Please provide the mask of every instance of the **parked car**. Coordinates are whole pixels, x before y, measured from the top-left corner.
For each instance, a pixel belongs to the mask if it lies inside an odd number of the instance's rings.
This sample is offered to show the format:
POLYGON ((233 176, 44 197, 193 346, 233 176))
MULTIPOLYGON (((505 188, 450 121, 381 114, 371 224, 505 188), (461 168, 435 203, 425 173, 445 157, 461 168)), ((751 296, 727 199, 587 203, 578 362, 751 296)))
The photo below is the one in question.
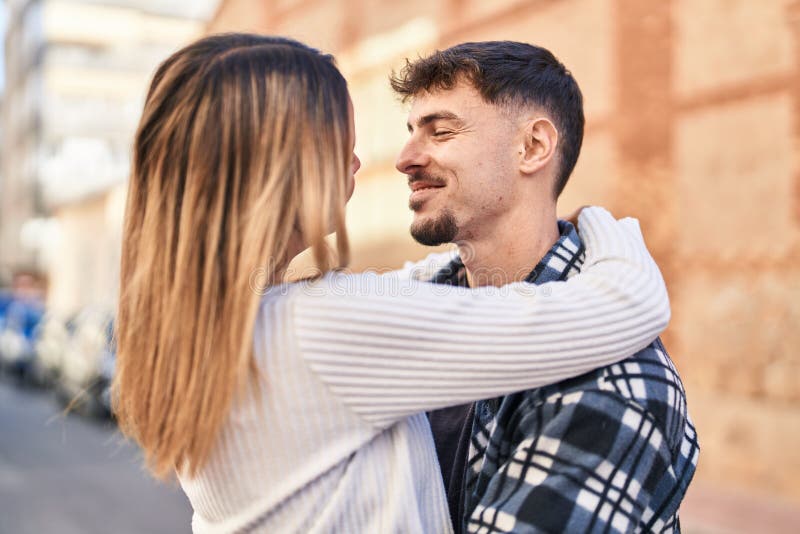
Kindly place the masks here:
POLYGON ((13 298, 10 292, 6 290, 0 290, 0 330, 2 330, 4 324, 7 311, 8 308, 12 302, 13 298))
POLYGON ((33 381, 33 364, 35 357, 33 345, 34 333, 43 315, 44 311, 42 304, 34 299, 22 299, 12 298, 5 307, 0 334, 0 360, 4 369, 21 381, 33 381))
POLYGON ((62 404, 79 413, 94 416, 107 416, 110 412, 108 389, 113 373, 114 350, 113 345, 113 316, 102 310, 88 308, 81 311, 72 321, 72 331, 62 356, 59 376, 56 388, 56 396, 62 404))
POLYGON ((60 377, 65 352, 69 343, 74 324, 72 320, 63 320, 59 315, 52 312, 47 312, 39 323, 34 333, 33 347, 35 355, 32 373, 36 383, 46 387, 53 387, 57 384, 60 377))
POLYGON ((114 324, 113 320, 108 324, 107 333, 107 342, 105 346, 101 363, 98 383, 99 395, 99 402, 103 409, 105 415, 113 415, 112 408, 112 393, 111 388, 115 371, 116 363, 116 339, 114 335, 114 324))

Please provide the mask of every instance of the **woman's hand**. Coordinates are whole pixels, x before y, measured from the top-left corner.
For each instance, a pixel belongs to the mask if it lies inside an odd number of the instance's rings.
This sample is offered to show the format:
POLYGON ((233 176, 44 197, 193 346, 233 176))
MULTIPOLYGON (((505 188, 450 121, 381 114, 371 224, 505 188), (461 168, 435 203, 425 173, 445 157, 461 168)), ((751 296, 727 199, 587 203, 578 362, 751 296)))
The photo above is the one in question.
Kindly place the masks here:
POLYGON ((578 208, 573 212, 569 215, 565 217, 561 218, 569 222, 577 229, 579 216, 583 209, 584 209, 590 206, 585 205, 578 208))

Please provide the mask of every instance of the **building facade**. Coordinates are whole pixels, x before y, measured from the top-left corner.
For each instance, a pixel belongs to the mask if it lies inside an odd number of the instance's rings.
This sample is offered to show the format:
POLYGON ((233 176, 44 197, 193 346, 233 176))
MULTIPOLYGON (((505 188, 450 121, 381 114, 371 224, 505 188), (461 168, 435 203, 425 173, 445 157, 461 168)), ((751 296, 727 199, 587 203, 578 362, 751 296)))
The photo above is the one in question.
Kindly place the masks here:
POLYGON ((0 267, 8 271, 24 268, 44 272, 49 280, 48 306, 55 311, 70 313, 85 305, 112 307, 116 297, 122 209, 121 200, 129 170, 132 137, 141 111, 148 80, 161 60, 203 31, 204 16, 191 1, 166 3, 117 0, 111 3, 86 0, 15 0, 6 3, 8 26, 6 38, 6 88, 3 106, 2 198, 0 202, 0 267))

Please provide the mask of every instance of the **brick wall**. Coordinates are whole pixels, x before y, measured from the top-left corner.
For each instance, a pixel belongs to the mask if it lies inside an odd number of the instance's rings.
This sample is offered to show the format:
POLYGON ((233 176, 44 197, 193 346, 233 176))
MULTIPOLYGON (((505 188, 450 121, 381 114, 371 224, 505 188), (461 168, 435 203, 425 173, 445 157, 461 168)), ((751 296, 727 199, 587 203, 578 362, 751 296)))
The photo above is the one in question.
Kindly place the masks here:
POLYGON ((701 434, 703 453, 697 479, 704 482, 742 487, 800 502, 800 218, 800 0, 539 0, 525 1, 433 0, 398 3, 373 0, 283 0, 265 4, 251 0, 225 0, 208 32, 246 29, 292 36, 335 54, 350 84, 356 111, 358 151, 364 162, 349 214, 356 267, 389 266, 424 253, 405 233, 409 221, 403 179, 393 170, 393 160, 405 137, 405 112, 387 89, 386 76, 407 57, 466 40, 513 39, 547 46, 570 68, 585 93, 588 130, 579 163, 559 205, 563 213, 585 203, 604 204, 618 213, 640 217, 649 244, 665 273, 673 303, 673 319, 666 338, 687 387, 692 413, 701 434))

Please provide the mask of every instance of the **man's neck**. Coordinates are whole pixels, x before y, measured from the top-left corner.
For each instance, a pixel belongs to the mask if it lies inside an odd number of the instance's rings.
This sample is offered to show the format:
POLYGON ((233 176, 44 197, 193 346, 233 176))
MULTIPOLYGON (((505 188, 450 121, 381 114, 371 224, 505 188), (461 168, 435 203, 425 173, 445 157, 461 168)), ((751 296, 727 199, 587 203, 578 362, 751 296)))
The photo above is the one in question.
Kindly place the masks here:
POLYGON ((498 287, 509 283, 521 281, 525 279, 558 239, 559 233, 555 211, 539 217, 529 216, 520 221, 506 220, 493 231, 487 232, 479 238, 460 242, 458 246, 461 259, 465 265, 467 278, 470 287, 475 287, 492 285, 498 287))

